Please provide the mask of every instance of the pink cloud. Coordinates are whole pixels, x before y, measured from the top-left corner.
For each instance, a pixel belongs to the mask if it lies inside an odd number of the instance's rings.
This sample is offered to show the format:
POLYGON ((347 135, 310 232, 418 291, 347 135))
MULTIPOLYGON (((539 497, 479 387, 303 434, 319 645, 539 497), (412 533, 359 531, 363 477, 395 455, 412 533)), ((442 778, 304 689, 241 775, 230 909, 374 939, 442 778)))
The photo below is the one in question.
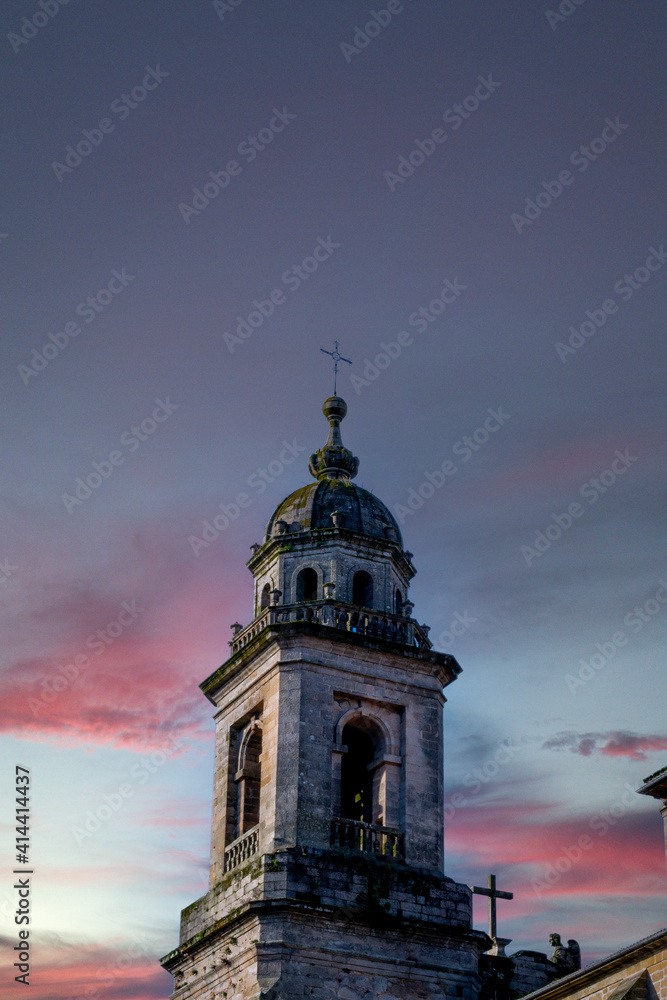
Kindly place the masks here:
MULTIPOLYGON (((155 944, 149 940, 145 943, 139 940, 115 947, 67 942, 54 935, 44 935, 35 942, 39 949, 39 964, 32 967, 30 975, 30 986, 38 986, 39 996, 53 1000, 69 1000, 76 996, 91 1000, 162 1000, 172 991, 173 979, 159 967, 157 950, 153 955, 155 944)), ((4 976, 0 988, 0 1000, 15 1000, 20 985, 4 976)), ((16 941, 9 939, 5 942, 13 947, 16 941)))
POLYGON ((187 534, 167 544, 158 528, 143 532, 124 543, 133 556, 117 573, 113 566, 96 567, 97 582, 90 579, 90 566, 77 577, 75 566, 54 568, 47 549, 41 561, 34 555, 23 563, 20 585, 14 593, 14 607, 5 624, 12 643, 4 647, 6 661, 0 679, 0 699, 3 705, 0 730, 30 739, 63 743, 109 744, 134 749, 154 749, 170 734, 208 740, 212 710, 198 686, 228 656, 229 633, 224 623, 235 619, 233 612, 224 613, 233 592, 214 578, 219 569, 214 561, 198 563, 187 550, 187 534))
POLYGON ((457 868, 485 868, 490 871, 510 870, 515 893, 531 899, 536 893, 534 880, 544 881, 542 896, 649 896, 665 894, 664 847, 654 817, 647 813, 636 813, 634 803, 625 804, 620 795, 617 801, 594 815, 564 819, 531 816, 531 806, 491 806, 461 810, 446 829, 446 852, 457 856, 457 868))
POLYGON ((560 733, 543 743, 544 748, 555 750, 569 750, 583 756, 589 756, 596 751, 611 757, 628 757, 634 760, 645 760, 648 752, 662 751, 667 750, 667 736, 656 734, 648 734, 644 735, 621 731, 613 731, 608 733, 560 733))
MULTIPOLYGON (((530 461, 509 467, 494 480, 493 488, 496 493, 513 493, 540 490, 550 491, 559 486, 573 491, 572 499, 577 499, 577 491, 587 480, 598 475, 607 468, 615 457, 615 451, 629 446, 632 442, 627 440, 621 441, 615 438, 577 440, 556 444, 550 449, 537 451, 530 457, 530 461)), ((646 453, 646 441, 643 441, 643 453, 646 453)))

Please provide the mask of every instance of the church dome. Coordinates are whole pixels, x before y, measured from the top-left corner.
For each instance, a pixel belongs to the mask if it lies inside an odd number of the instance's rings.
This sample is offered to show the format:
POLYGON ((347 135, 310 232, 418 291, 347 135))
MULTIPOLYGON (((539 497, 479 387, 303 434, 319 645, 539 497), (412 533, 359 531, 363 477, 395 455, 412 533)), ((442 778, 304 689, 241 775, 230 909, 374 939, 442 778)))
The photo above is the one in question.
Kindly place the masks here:
POLYGON ((328 439, 324 446, 310 457, 309 470, 317 481, 295 491, 278 506, 267 525, 266 542, 275 534, 300 531, 306 532, 324 529, 340 528, 375 539, 389 542, 402 547, 402 538, 397 522, 386 506, 370 492, 351 482, 358 470, 358 459, 343 445, 340 432, 340 423, 348 410, 344 399, 335 395, 326 400, 322 409, 330 425, 328 439))
POLYGON ((402 538, 397 522, 386 506, 370 492, 347 480, 325 478, 296 490, 279 505, 267 524, 266 539, 270 538, 274 532, 274 525, 279 521, 285 522, 288 531, 309 531, 339 527, 369 537, 394 543, 402 547, 402 538))

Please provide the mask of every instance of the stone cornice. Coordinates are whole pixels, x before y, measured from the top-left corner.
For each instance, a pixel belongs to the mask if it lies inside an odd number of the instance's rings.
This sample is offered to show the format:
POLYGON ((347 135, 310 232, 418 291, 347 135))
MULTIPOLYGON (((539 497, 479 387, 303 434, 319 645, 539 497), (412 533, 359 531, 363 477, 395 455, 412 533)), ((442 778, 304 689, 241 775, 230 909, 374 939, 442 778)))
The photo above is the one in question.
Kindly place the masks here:
POLYGON ((647 778, 641 787, 637 790, 639 794, 647 795, 662 800, 667 800, 667 767, 647 778))
POLYGON ((292 531, 273 536, 262 544, 246 563, 251 572, 256 576, 263 571, 265 565, 288 546, 291 549, 297 546, 305 548, 329 546, 344 548, 348 545, 351 553, 358 553, 360 546, 385 557, 389 555, 409 581, 415 576, 416 571, 407 552, 394 542, 378 539, 362 533, 339 527, 333 527, 310 530, 292 531))
POLYGON ((423 669, 430 665, 430 674, 436 667, 443 687, 452 682, 461 672, 461 667, 453 656, 443 653, 334 628, 316 622, 300 621, 276 623, 266 627, 200 684, 200 688, 212 704, 216 704, 213 694, 233 677, 262 650, 271 643, 300 636, 311 636, 348 647, 360 647, 375 651, 403 660, 410 660, 423 669))

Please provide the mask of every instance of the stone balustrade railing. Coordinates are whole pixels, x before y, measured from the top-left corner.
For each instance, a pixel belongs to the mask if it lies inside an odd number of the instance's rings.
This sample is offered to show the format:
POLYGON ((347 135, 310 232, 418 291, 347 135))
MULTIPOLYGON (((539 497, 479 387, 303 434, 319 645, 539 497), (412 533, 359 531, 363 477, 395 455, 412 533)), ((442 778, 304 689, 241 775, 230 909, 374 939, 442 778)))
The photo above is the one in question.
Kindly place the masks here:
POLYGON ((404 858, 403 842, 403 833, 398 829, 342 818, 336 818, 331 821, 331 846, 388 857, 404 858))
POLYGON ((224 860, 224 873, 230 871, 256 854, 257 854, 259 845, 259 826, 255 826, 233 842, 225 849, 224 860))
POLYGON ((335 628, 427 649, 431 648, 427 627, 419 625, 415 620, 372 609, 366 609, 330 599, 319 601, 312 601, 288 605, 274 605, 264 610, 248 625, 235 633, 230 645, 232 655, 239 651, 267 626, 284 622, 311 621, 335 628))

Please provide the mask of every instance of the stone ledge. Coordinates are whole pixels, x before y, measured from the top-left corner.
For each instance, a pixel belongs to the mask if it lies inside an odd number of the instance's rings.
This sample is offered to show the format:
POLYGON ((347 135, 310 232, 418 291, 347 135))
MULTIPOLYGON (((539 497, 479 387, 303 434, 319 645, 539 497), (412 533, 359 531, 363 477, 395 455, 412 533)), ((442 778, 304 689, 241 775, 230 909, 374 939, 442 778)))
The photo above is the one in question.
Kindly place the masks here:
POLYGON ((269 625, 263 629, 239 651, 231 656, 199 686, 210 702, 216 704, 212 694, 249 661, 254 659, 259 650, 273 642, 305 634, 328 640, 334 639, 337 644, 357 646, 392 654, 401 659, 409 659, 426 664, 437 665, 443 673, 443 688, 461 673, 461 667, 452 655, 418 647, 338 629, 315 622, 303 620, 269 625))
POLYGON ((364 933, 389 933, 393 932, 434 935, 443 943, 445 938, 451 938, 460 943, 473 939, 481 951, 489 947, 491 941, 484 932, 475 930, 466 924, 452 924, 420 918, 405 914, 395 915, 379 909, 375 910, 347 907, 343 912, 340 906, 287 898, 278 899, 250 900, 182 943, 159 961, 167 970, 182 961, 183 957, 196 950, 224 930, 245 919, 288 913, 301 916, 307 914, 324 918, 330 926, 338 926, 349 930, 353 928, 364 933))

